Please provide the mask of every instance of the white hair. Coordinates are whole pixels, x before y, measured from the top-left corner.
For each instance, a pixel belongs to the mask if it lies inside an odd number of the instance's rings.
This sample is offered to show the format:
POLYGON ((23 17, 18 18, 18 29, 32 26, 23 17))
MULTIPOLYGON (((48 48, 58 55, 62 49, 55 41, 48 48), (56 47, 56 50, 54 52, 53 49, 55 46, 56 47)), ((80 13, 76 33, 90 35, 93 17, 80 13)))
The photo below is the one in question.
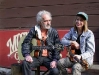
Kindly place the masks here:
POLYGON ((37 14, 36 19, 38 24, 42 21, 43 17, 42 19, 42 15, 46 14, 50 16, 52 21, 52 17, 51 13, 45 10, 41 10, 43 11, 39 11, 37 14))

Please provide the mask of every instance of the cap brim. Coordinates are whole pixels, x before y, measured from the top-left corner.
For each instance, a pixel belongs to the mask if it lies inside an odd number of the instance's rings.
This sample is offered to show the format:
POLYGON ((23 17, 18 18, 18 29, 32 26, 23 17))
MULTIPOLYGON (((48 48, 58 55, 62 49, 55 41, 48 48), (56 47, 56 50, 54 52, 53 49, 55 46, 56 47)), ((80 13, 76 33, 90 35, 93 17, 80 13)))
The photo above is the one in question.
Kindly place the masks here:
POLYGON ((79 16, 83 18, 85 20, 87 20, 85 16, 81 14, 77 14, 77 16, 79 16))

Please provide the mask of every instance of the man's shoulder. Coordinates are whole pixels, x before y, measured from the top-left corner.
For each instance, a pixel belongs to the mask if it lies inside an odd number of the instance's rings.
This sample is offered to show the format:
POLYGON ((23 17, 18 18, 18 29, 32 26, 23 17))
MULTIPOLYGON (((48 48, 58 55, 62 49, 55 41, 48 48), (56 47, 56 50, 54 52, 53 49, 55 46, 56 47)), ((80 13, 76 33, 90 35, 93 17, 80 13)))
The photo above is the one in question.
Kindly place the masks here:
POLYGON ((35 30, 35 27, 31 27, 29 31, 32 32, 35 30))
POLYGON ((48 31, 51 33, 56 32, 58 31, 54 28, 52 26, 48 31))
POLYGON ((52 31, 56 31, 58 30, 52 27, 49 29, 52 31))

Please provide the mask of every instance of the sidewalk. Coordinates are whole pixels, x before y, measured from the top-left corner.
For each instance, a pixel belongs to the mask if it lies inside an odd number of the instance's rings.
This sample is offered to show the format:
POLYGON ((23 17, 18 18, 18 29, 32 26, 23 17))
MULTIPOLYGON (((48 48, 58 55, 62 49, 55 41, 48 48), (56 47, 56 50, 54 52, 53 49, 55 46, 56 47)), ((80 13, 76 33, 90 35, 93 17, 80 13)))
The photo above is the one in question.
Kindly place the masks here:
POLYGON ((11 75, 11 69, 4 68, 0 67, 0 75, 11 75))
MULTIPOLYGON (((87 71, 83 72, 82 75, 99 75, 99 65, 93 65, 92 68, 87 71)), ((0 75, 11 75, 11 69, 4 68, 0 67, 0 75)), ((33 75, 35 75, 35 72, 33 70, 33 75)), ((43 72, 40 72, 40 75, 42 75, 43 72)), ((68 74, 71 75, 73 74, 68 74)))

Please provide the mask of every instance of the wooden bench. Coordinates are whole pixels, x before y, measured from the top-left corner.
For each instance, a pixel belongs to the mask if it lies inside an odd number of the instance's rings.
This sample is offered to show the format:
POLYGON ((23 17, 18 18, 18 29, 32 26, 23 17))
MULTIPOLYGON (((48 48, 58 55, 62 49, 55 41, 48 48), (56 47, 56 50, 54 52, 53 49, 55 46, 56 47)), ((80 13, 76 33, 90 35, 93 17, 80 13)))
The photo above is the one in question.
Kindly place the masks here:
MULTIPOLYGON (((22 75, 22 72, 21 63, 13 63, 11 66, 11 74, 14 75, 22 75)), ((39 66, 39 67, 32 69, 32 71, 35 71, 35 75, 40 75, 40 71, 46 71, 41 75, 45 75, 48 71, 47 68, 43 66, 39 66)), ((23 36, 20 40, 18 44, 19 45, 18 48, 18 55, 20 60, 23 61, 24 59, 23 55, 22 57, 21 49, 21 45, 23 41, 26 36, 23 36)), ((34 52, 32 50, 31 56, 33 56, 34 52)), ((33 39, 32 41, 34 42, 33 39)))
MULTIPOLYGON (((11 65, 11 75, 23 75, 22 72, 22 68, 21 63, 15 63, 11 65)), ((31 70, 35 72, 35 75, 40 75, 40 72, 43 72, 42 75, 45 75, 49 73, 49 71, 46 67, 42 66, 40 66, 31 70)), ((64 52, 63 51, 63 53, 64 53, 64 52)))
MULTIPOLYGON (((22 72, 21 63, 13 63, 11 66, 11 75, 22 75, 22 72)), ((45 75, 49 73, 49 70, 47 68, 43 66, 40 66, 31 70, 35 72, 35 75, 40 75, 40 72, 43 72, 42 75, 45 75)), ((61 52, 61 57, 64 57, 62 55, 65 54, 66 56, 66 50, 64 50, 61 52)))
MULTIPOLYGON (((22 75, 21 67, 20 63, 13 63, 11 66, 11 71, 12 75, 22 75)), ((38 67, 32 70, 35 71, 35 75, 40 75, 40 72, 43 71, 44 72, 43 75, 46 75, 44 74, 48 73, 48 70, 43 66, 39 66, 41 67, 38 67)), ((20 59, 20 60, 24 60, 24 57, 22 56, 21 49, 21 45, 25 37, 24 35, 20 40, 18 44, 18 55, 20 59)), ((70 30, 58 30, 59 36, 61 39, 63 37, 65 33, 66 33, 70 30)), ((61 53, 61 57, 66 57, 66 50, 63 50, 61 53)), ((32 54, 33 54, 33 53, 32 52, 32 54)))
MULTIPOLYGON (((20 63, 15 63, 11 65, 11 75, 23 75, 22 72, 22 67, 20 63)), ((44 66, 40 66, 31 70, 35 72, 35 75, 40 75, 40 72, 44 72, 41 74, 44 75, 48 73, 47 67, 46 69, 44 66)))
MULTIPOLYGON (((15 63, 11 65, 11 75, 22 75, 21 64, 19 63, 15 63)), ((90 75, 95 73, 99 73, 99 65, 97 66, 98 65, 93 65, 92 68, 84 72, 82 72, 82 75, 90 75), (97 70, 97 68, 98 68, 98 69, 97 70)), ((40 72, 44 72, 43 73, 42 75, 45 75, 50 71, 46 70, 48 69, 43 66, 40 66, 32 70, 35 72, 35 75, 40 75, 40 72)), ((67 52, 66 49, 61 52, 61 57, 63 57, 61 58, 66 57, 67 52)), ((71 68, 67 68, 68 74, 71 75, 71 68)), ((23 60, 25 58, 21 57, 19 58, 23 60)), ((21 52, 19 50, 18 54, 20 55, 21 52)), ((20 48, 21 44, 20 46, 21 42, 19 45, 20 48)), ((21 43, 23 40, 22 38, 21 43)))

